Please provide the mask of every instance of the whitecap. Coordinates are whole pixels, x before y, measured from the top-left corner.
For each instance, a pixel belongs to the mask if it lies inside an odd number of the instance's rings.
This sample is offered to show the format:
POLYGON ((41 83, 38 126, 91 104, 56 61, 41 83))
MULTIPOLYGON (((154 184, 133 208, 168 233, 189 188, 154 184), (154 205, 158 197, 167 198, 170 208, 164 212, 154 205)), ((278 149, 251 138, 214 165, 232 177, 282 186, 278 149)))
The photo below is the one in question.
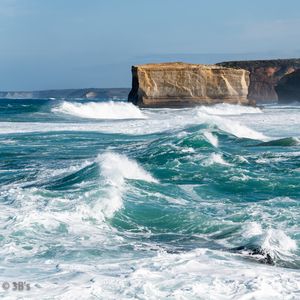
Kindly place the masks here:
POLYGON ((251 222, 244 226, 243 237, 247 239, 250 248, 259 249, 260 255, 267 255, 271 258, 273 262, 282 261, 294 261, 294 256, 293 258, 294 253, 297 249, 297 243, 283 231, 279 229, 270 228, 263 230, 260 224, 255 222, 251 222))
POLYGON ((209 143, 215 147, 218 147, 218 140, 217 136, 213 135, 211 132, 207 131, 205 131, 204 134, 203 134, 206 139, 207 139, 209 143))
POLYGON ((123 207, 122 195, 125 189, 125 179, 132 179, 141 180, 149 182, 157 182, 157 180, 149 173, 140 166, 137 162, 133 160, 128 158, 127 156, 111 152, 106 152, 106 153, 99 155, 97 159, 101 169, 101 174, 104 179, 104 183, 106 187, 106 196, 99 204, 99 209, 104 213, 106 217, 112 217, 114 213, 118 210, 123 207))
POLYGON ((241 182, 245 181, 249 181, 247 180, 251 179, 251 177, 247 175, 243 174, 239 174, 238 176, 232 176, 230 179, 233 181, 243 181, 241 182))
POLYGON ((221 103, 223 104, 218 104, 211 106, 201 106, 198 110, 202 112, 211 115, 232 115, 251 114, 259 114, 263 112, 260 108, 256 107, 239 105, 228 104, 226 103, 221 103))
POLYGON ((218 164, 228 166, 232 165, 231 164, 227 162, 223 159, 222 155, 218 153, 212 153, 206 161, 205 159, 204 165, 208 165, 209 167, 209 165, 218 164))
POLYGON ((53 112, 66 114, 82 118, 97 119, 145 119, 147 118, 142 112, 139 108, 131 103, 121 102, 112 102, 114 101, 106 102, 94 102, 80 103, 63 101, 59 106, 52 109, 53 112))
POLYGON ((269 139, 265 135, 239 123, 239 122, 231 120, 227 118, 217 116, 209 115, 198 110, 197 113, 201 121, 216 126, 221 130, 240 138, 246 138, 258 140, 265 140, 269 139))

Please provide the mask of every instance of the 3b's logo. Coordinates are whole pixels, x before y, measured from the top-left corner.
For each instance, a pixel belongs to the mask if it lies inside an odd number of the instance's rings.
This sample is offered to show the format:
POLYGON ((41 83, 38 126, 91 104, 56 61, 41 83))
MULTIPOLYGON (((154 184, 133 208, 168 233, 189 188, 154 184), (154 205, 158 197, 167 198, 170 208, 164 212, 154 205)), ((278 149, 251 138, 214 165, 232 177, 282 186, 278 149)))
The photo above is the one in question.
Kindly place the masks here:
POLYGON ((4 282, 2 283, 2 287, 4 290, 21 291, 29 291, 30 289, 30 284, 25 282, 20 281, 18 282, 14 282, 10 283, 8 282, 4 282))

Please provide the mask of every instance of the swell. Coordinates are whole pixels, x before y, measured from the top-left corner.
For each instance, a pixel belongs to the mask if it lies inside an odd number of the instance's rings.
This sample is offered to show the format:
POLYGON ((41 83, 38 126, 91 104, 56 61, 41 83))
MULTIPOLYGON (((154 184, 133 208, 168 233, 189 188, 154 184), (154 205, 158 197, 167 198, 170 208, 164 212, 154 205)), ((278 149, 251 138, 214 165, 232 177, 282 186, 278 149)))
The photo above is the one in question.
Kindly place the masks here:
MULTIPOLYGON (((299 183, 293 169, 297 162, 291 157, 286 165, 284 161, 277 163, 273 169, 269 164, 265 169, 260 160, 264 154, 262 146, 256 148, 258 140, 265 140, 266 136, 239 122, 214 114, 196 110, 189 111, 195 118, 196 125, 180 120, 180 129, 161 132, 166 127, 163 119, 158 119, 160 132, 159 136, 139 134, 135 139, 129 134, 118 140, 113 136, 114 142, 109 150, 103 150, 109 142, 103 142, 103 135, 96 136, 94 144, 103 146, 101 152, 96 146, 93 150, 93 157, 88 164, 75 169, 67 170, 62 174, 51 174, 25 189, 15 190, 18 206, 24 208, 31 203, 32 207, 25 209, 26 215, 17 217, 18 229, 22 228, 43 232, 43 237, 48 234, 47 227, 54 228, 52 232, 74 233, 71 238, 79 238, 73 235, 83 232, 87 235, 96 234, 106 225, 111 226, 108 231, 115 234, 118 238, 135 243, 150 243, 152 248, 161 247, 169 252, 188 251, 197 248, 219 249, 236 252, 245 258, 278 265, 299 267, 297 260, 298 246, 294 244, 297 237, 294 232, 298 218, 297 211, 298 203, 295 210, 291 210, 291 205, 284 206, 287 200, 281 200, 281 206, 268 208, 262 202, 267 198, 289 195, 291 200, 296 199, 299 183), (261 227, 257 233, 246 236, 244 225, 246 221, 257 221, 261 227), (246 145, 253 145, 254 149, 246 149, 246 145)), ((88 143, 76 144, 70 138, 63 147, 73 150, 73 156, 78 157, 85 147, 93 147, 88 143)), ((150 126, 152 120, 144 119, 142 126, 150 126)), ((122 110, 122 119, 131 116, 122 110)), ((61 157, 62 148, 54 154, 61 157)), ((48 157, 52 157, 53 152, 48 152, 48 157)), ((38 155, 33 151, 31 158, 38 155)), ((127 123, 122 123, 121 127, 126 127, 127 123)), ((110 235, 105 230, 105 238, 110 235)), ((51 140, 56 145, 57 139, 51 140)), ((286 151, 280 156, 287 156, 286 151)))
POLYGON ((288 138, 284 138, 272 140, 270 141, 257 144, 256 146, 270 147, 274 146, 275 147, 287 147, 296 146, 300 145, 300 141, 299 138, 293 137, 286 137, 288 138))

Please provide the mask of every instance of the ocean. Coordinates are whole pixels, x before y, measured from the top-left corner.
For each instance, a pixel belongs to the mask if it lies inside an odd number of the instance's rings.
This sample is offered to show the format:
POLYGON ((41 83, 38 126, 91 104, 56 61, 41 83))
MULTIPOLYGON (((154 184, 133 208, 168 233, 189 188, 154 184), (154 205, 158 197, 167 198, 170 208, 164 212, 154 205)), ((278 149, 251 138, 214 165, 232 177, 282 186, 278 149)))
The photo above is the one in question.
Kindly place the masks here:
POLYGON ((1 99, 0 107, 0 296, 9 299, 245 299, 300 299, 300 106, 271 104, 260 107, 249 107, 225 104, 177 109, 140 109, 125 101, 49 100, 28 100, 1 99))

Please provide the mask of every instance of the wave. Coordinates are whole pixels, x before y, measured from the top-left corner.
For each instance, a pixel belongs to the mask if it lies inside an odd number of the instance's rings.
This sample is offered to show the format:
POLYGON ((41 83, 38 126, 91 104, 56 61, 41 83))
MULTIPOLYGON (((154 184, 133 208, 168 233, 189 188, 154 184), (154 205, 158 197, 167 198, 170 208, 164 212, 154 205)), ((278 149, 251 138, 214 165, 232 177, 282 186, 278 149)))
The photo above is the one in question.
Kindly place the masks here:
POLYGON ((287 137, 289 138, 284 138, 270 141, 261 143, 255 146, 277 146, 284 147, 295 146, 300 145, 300 141, 299 138, 293 137, 287 137))
POLYGON ((112 102, 114 101, 98 103, 98 102, 79 103, 63 101, 59 106, 52 109, 53 112, 66 114, 82 118, 97 119, 145 119, 147 118, 142 112, 139 108, 131 103, 121 102, 112 102))
POLYGON ((104 185, 106 188, 106 196, 101 203, 99 209, 103 212, 106 217, 111 218, 116 211, 122 208, 123 204, 122 195, 125 190, 125 179, 129 179, 142 180, 148 182, 156 183, 157 181, 152 175, 143 169, 137 162, 133 160, 128 158, 127 156, 111 152, 106 152, 106 153, 99 155, 97 159, 101 169, 101 174, 104 179, 104 185))
POLYGON ((253 222, 246 225, 243 234, 244 238, 248 239, 248 242, 244 246, 239 249, 246 251, 246 254, 257 258, 261 262, 269 264, 275 264, 287 266, 295 261, 294 253, 297 249, 297 242, 285 234, 282 230, 270 228, 264 231, 261 226, 261 225, 255 222, 253 222))
POLYGON ((198 110, 197 113, 201 121, 211 125, 216 126, 221 130, 231 134, 239 138, 245 138, 257 140, 267 140, 268 138, 267 136, 248 127, 239 123, 239 122, 217 116, 209 115, 198 110))
POLYGON ((210 132, 209 131, 205 131, 203 134, 206 139, 207 139, 209 143, 215 147, 218 147, 218 138, 215 136, 210 132))
MULTIPOLYGON (((44 264, 43 269, 49 276, 40 276, 33 280, 38 288, 33 288, 27 294, 29 298, 36 299, 40 298, 41 286, 45 295, 50 299, 134 299, 139 295, 141 299, 242 299, 296 299, 299 294, 300 282, 299 272, 277 268, 270 268, 260 265, 256 266, 246 265, 240 260, 232 261, 233 254, 229 258, 223 251, 215 251, 208 249, 198 249, 193 251, 176 254, 161 251, 158 255, 153 255, 149 258, 141 253, 139 259, 132 259, 129 255, 124 259, 120 259, 116 256, 112 262, 105 259, 101 260, 101 270, 98 269, 99 262, 93 263, 84 257, 80 257, 82 262, 75 261, 69 262, 60 262, 54 275, 55 265, 51 259, 44 264), (122 276, 113 275, 122 269, 122 276)), ((32 273, 31 269, 24 267, 28 274, 32 273)))
POLYGON ((231 166, 231 164, 227 162, 223 159, 222 155, 217 153, 212 153, 209 157, 204 163, 204 165, 208 165, 209 166, 214 164, 218 164, 226 166, 231 166))
POLYGON ((232 115, 251 114, 258 114, 263 112, 260 108, 256 107, 247 106, 237 105, 223 103, 221 104, 217 104, 213 106, 202 106, 198 108, 198 110, 204 113, 211 115, 232 115))

